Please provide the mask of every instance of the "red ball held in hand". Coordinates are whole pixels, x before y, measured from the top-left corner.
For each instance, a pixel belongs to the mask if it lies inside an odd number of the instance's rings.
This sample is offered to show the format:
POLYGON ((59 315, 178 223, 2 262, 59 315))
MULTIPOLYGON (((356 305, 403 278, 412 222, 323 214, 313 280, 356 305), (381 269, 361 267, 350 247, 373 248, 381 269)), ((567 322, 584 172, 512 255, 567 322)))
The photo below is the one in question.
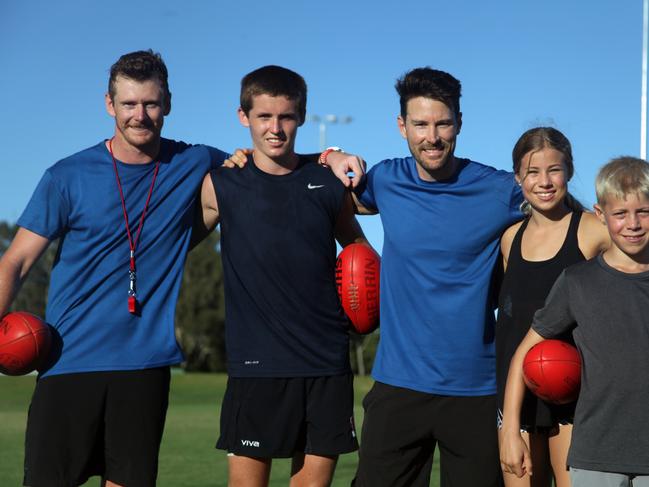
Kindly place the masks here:
POLYGON ((336 267, 336 281, 338 293, 343 309, 357 332, 361 334, 366 334, 371 332, 379 326, 379 292, 380 270, 380 257, 372 248, 365 244, 355 243, 345 247, 338 256, 336 267))
POLYGON ((49 353, 51 342, 51 335, 49 326, 36 316, 26 312, 13 312, 5 315, 0 323, 0 373, 7 375, 24 375, 42 366, 49 353))
POLYGON ((575 347, 563 341, 554 339, 549 339, 541 342, 531 348, 524 358, 523 371, 525 383, 536 396, 548 402, 556 404, 563 404, 571 402, 577 399, 580 387, 581 365, 580 355, 575 347))

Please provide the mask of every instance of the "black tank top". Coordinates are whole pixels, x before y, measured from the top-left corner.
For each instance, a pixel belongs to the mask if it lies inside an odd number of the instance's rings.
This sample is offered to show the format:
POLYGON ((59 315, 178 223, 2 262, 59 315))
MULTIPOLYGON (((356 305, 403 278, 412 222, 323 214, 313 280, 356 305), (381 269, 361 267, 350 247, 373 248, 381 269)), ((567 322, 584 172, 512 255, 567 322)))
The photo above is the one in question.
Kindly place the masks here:
POLYGON ((280 176, 270 175, 257 168, 251 157, 243 170, 220 168, 211 173, 219 205, 225 296, 226 349, 228 373, 235 377, 286 377, 335 375, 349 372, 349 325, 340 305, 335 286, 335 269, 336 249, 334 229, 345 195, 345 188, 330 170, 301 158, 298 167, 289 174, 280 176))
MULTIPOLYGON (((521 243, 523 234, 530 219, 525 220, 514 237, 500 291, 497 323, 496 328, 496 355, 499 410, 502 411, 505 387, 510 361, 516 349, 530 328, 535 311, 543 307, 546 298, 556 279, 565 268, 586 259, 579 248, 577 234, 582 212, 573 212, 563 244, 555 256, 546 261, 525 261, 521 253, 521 243)), ((571 421, 574 414, 574 403, 560 406, 552 405, 536 398, 530 391, 526 391, 521 411, 521 425, 527 429, 538 427, 542 428, 554 426, 558 423, 571 421)), ((572 342, 571 335, 558 337, 572 342)))

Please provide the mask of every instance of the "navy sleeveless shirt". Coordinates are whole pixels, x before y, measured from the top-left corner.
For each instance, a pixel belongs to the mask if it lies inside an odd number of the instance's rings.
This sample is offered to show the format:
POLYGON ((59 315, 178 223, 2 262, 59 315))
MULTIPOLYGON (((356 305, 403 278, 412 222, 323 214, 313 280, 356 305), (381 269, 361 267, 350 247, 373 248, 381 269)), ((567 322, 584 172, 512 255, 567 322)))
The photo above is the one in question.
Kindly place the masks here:
POLYGON ((336 375, 350 372, 349 357, 349 326, 338 299, 335 282, 336 246, 334 236, 334 228, 345 197, 345 188, 330 170, 308 161, 301 156, 298 166, 290 174, 278 176, 268 174, 257 168, 251 156, 243 169, 220 168, 211 172, 219 207, 221 231, 221 248, 225 287, 226 339, 227 366, 229 375, 235 377, 301 377, 336 375))

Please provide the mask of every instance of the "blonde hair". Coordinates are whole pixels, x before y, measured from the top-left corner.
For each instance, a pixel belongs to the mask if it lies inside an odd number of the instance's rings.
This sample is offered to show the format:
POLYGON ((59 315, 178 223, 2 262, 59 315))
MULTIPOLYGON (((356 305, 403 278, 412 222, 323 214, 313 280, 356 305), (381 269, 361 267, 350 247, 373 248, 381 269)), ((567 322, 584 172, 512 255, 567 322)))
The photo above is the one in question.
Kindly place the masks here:
POLYGON ((623 156, 611 160, 600 169, 596 178, 595 187, 598 204, 605 205, 607 197, 614 197, 618 199, 624 199, 627 195, 632 194, 642 195, 649 198, 649 163, 641 159, 629 156, 623 156))

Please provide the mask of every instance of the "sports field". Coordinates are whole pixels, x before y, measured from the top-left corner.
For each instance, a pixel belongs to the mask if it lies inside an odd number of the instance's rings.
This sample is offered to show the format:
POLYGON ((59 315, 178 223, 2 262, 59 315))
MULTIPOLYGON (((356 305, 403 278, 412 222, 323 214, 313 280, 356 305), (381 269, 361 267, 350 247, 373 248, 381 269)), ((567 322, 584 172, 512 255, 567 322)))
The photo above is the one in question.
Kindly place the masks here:
MULTIPOLYGON (((158 485, 162 487, 226 487, 226 457, 224 452, 213 449, 217 436, 221 397, 225 388, 226 376, 222 374, 173 374, 172 381, 170 403, 160 457, 159 478, 158 485)), ((0 381, 0 486, 18 486, 22 484, 23 442, 27 411, 36 376, 18 377, 1 376, 0 381)), ((340 456, 333 484, 334 487, 348 487, 354 474, 357 460, 356 453, 340 456)), ((362 422, 361 400, 373 382, 368 378, 355 378, 355 417, 359 429, 362 422)), ((288 486, 290 461, 276 460, 273 465, 271 487, 288 486)), ((435 463, 431 486, 438 486, 438 467, 435 463)), ((93 479, 85 485, 96 486, 100 483, 93 479)))

